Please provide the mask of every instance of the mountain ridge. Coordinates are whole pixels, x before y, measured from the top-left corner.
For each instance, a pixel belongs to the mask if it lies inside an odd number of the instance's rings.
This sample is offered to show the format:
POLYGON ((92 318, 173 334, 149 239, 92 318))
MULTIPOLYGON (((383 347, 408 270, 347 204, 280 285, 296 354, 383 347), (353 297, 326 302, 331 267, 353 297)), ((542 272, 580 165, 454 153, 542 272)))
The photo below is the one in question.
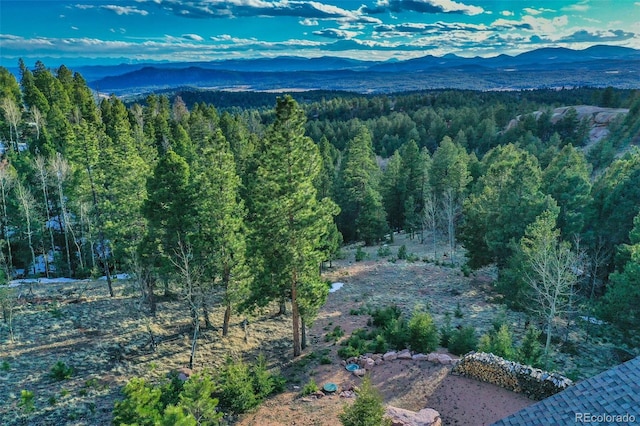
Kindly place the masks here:
POLYGON ((343 90, 359 92, 383 92, 437 88, 456 88, 486 90, 506 90, 574 86, 610 86, 622 88, 640 87, 640 50, 623 47, 599 45, 582 50, 562 48, 543 48, 511 56, 503 54, 493 57, 463 57, 451 54, 439 57, 428 55, 402 61, 368 61, 330 56, 307 58, 293 56, 204 62, 133 64, 118 66, 99 66, 77 67, 93 89, 117 94, 138 93, 179 86, 225 90, 254 90, 258 91, 294 88, 301 90, 343 90), (390 73, 398 84, 391 84, 390 73))

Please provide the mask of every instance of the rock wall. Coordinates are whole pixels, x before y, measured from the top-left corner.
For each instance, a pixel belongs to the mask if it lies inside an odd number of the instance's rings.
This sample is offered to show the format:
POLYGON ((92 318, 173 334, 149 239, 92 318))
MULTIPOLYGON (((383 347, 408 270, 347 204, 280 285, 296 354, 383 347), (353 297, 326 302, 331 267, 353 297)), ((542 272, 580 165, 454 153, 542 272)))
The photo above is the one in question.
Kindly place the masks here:
POLYGON ((536 368, 509 361, 489 353, 473 352, 463 357, 453 368, 452 373, 468 377, 485 382, 491 383, 518 393, 522 393, 535 400, 541 400, 565 389, 574 384, 571 380, 559 374, 546 372, 536 368))

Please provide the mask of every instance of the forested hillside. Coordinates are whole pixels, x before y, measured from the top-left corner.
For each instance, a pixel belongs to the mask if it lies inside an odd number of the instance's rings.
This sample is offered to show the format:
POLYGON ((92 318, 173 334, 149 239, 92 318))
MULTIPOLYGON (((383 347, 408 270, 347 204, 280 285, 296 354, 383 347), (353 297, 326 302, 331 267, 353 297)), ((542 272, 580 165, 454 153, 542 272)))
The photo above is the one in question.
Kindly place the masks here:
POLYGON ((15 276, 107 277, 105 291, 113 294, 110 277, 117 272, 133 273, 142 284, 151 314, 155 309, 155 296, 179 282, 188 296, 194 325, 206 310, 199 295, 210 291, 221 294, 227 307, 225 329, 233 311, 291 301, 295 356, 304 346, 305 323, 313 320, 329 289, 320 279, 318 268, 338 254, 342 242, 380 243, 400 229, 430 244, 424 236, 427 230, 447 237, 449 254, 464 248, 470 269, 496 264, 500 270, 498 286, 510 305, 521 309, 531 304, 537 290, 527 281, 541 252, 571 253, 565 265, 576 277, 572 301, 618 325, 629 335, 640 327, 640 245, 640 152, 635 148, 640 130, 640 96, 637 91, 590 88, 517 92, 436 91, 374 96, 296 94, 277 98, 267 109, 257 95, 247 95, 257 108, 243 107, 241 94, 233 94, 236 105, 207 103, 230 95, 191 93, 180 96, 151 95, 131 105, 114 96, 96 99, 82 76, 63 66, 53 71, 39 62, 33 70, 21 65, 19 82, 5 69, 0 69, 0 133, 4 143, 0 173, 2 281, 15 276), (585 150, 590 123, 570 111, 557 121, 550 113, 554 107, 586 104, 630 109, 611 124, 609 136, 585 150))

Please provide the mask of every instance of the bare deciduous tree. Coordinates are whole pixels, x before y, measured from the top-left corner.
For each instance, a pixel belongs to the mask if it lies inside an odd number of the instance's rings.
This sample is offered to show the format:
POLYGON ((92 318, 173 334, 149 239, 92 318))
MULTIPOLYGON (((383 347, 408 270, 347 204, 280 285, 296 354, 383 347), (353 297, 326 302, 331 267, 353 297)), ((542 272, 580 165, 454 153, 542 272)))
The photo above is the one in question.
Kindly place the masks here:
POLYGON ((26 230, 24 232, 27 237, 32 259, 33 274, 36 274, 36 258, 33 240, 34 234, 34 224, 37 220, 36 202, 30 190, 20 182, 16 182, 15 189, 16 197, 18 201, 20 210, 25 221, 26 230))
POLYGON ((174 251, 174 255, 170 260, 176 269, 181 280, 184 296, 189 306, 192 322, 193 333, 189 365, 192 370, 194 361, 199 331, 199 320, 198 307, 201 303, 203 296, 200 284, 202 273, 201 268, 194 262, 192 250, 191 246, 179 241, 178 246, 174 251))
POLYGON ((7 263, 9 272, 8 276, 11 277, 10 273, 13 268, 13 258, 12 254, 9 228, 8 203, 7 198, 12 187, 15 183, 16 179, 14 173, 12 173, 10 166, 6 161, 0 162, 0 191, 2 214, 2 238, 6 241, 7 247, 7 257, 8 255, 7 263))
POLYGON ((5 117, 8 121, 9 125, 10 140, 12 144, 15 151, 18 152, 18 144, 19 140, 18 125, 20 121, 21 117, 21 112, 19 107, 14 101, 7 97, 5 97, 0 104, 0 108, 3 110, 5 117))
MULTIPOLYGON (((437 216, 437 200, 434 192, 430 191, 425 195, 424 200, 422 218, 423 229, 428 229, 431 231, 434 257, 434 261, 437 256, 437 227, 438 223, 437 216)), ((422 239, 424 243, 424 236, 422 239)))
POLYGON ((528 227, 525 235, 521 241, 521 249, 527 263, 525 279, 534 292, 537 303, 531 307, 532 311, 540 316, 545 321, 546 341, 544 350, 545 364, 548 369, 549 363, 549 351, 554 320, 565 313, 570 308, 571 298, 578 276, 578 256, 573 252, 569 243, 560 240, 559 232, 555 227, 555 215, 547 210, 537 218, 535 222, 528 227))
MULTIPOLYGON (((50 250, 55 253, 55 244, 53 234, 53 227, 50 212, 49 193, 48 188, 49 174, 46 165, 46 161, 44 157, 40 155, 38 155, 35 160, 35 165, 40 186, 43 194, 44 208, 46 215, 46 222, 45 227, 48 231, 50 239, 50 250)), ((48 251, 45 247, 44 252, 45 269, 46 275, 49 278, 50 270, 48 251)))

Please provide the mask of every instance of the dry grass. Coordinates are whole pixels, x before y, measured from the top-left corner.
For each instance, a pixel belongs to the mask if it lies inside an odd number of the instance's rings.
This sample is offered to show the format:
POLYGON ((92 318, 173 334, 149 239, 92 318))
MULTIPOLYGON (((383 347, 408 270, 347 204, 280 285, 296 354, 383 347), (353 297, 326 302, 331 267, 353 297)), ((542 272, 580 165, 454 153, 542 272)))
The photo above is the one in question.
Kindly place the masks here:
MULTIPOLYGON (((185 302, 177 298, 160 300, 156 318, 150 318, 140 312, 138 295, 132 281, 115 282, 116 297, 109 299, 104 281, 34 286, 34 297, 22 301, 15 318, 15 342, 10 342, 5 328, 0 330, 0 362, 6 362, 9 371, 0 370, 0 425, 110 425, 113 405, 123 384, 134 375, 157 381, 171 370, 188 365, 190 346, 189 320, 185 302), (49 376, 51 368, 59 360, 76 370, 69 380, 57 381, 49 376), (35 393, 35 411, 27 414, 18 406, 23 388, 35 393), (161 341, 155 352, 151 349, 148 326, 161 341)), ((290 316, 278 317, 268 310, 249 318, 251 332, 247 343, 240 323, 245 317, 233 316, 229 338, 223 338, 219 329, 203 330, 197 352, 196 369, 216 369, 228 354, 251 360, 260 353, 265 353, 272 369, 281 369, 288 379, 287 392, 268 400, 261 408, 237 421, 242 425, 338 425, 337 415, 347 401, 334 396, 311 402, 302 402, 298 397, 299 390, 311 376, 320 384, 331 381, 345 387, 357 384, 357 380, 340 367, 337 352, 339 345, 325 341, 324 336, 338 325, 346 332, 344 339, 355 329, 366 325, 367 315, 349 315, 352 310, 365 306, 378 307, 396 304, 409 314, 417 303, 428 308, 439 325, 447 312, 451 314, 453 326, 471 324, 481 332, 487 331, 500 308, 491 287, 496 273, 489 268, 467 277, 461 272, 462 254, 453 259, 455 266, 443 266, 421 260, 432 255, 432 248, 400 234, 389 248, 392 256, 378 257, 378 247, 364 247, 370 257, 362 262, 354 262, 356 247, 344 248, 344 257, 325 273, 327 279, 346 283, 343 288, 331 294, 309 332, 310 346, 299 360, 291 363, 290 316), (414 262, 390 261, 402 244, 420 260, 414 262), (452 316, 459 304, 463 318, 452 316), (319 364, 322 357, 331 364, 319 364)), ((467 386, 471 395, 478 395, 469 383, 447 376, 448 368, 410 362, 375 371, 372 378, 387 401, 401 407, 415 410, 428 405, 440 410, 447 422, 466 423, 455 416, 477 416, 458 402, 454 411, 452 402, 464 393, 451 387, 467 386)), ((589 376, 616 362, 610 357, 611 343, 583 344, 580 330, 575 330, 575 340, 580 353, 576 357, 558 352, 555 363, 560 371, 569 371, 579 366, 589 366, 582 374, 589 376)), ((523 313, 507 312, 507 319, 517 337, 523 334, 525 319, 523 313)), ((510 395, 500 394, 506 410, 519 408, 510 395)), ((212 319, 215 326, 222 325, 223 309, 212 309, 212 319)))

